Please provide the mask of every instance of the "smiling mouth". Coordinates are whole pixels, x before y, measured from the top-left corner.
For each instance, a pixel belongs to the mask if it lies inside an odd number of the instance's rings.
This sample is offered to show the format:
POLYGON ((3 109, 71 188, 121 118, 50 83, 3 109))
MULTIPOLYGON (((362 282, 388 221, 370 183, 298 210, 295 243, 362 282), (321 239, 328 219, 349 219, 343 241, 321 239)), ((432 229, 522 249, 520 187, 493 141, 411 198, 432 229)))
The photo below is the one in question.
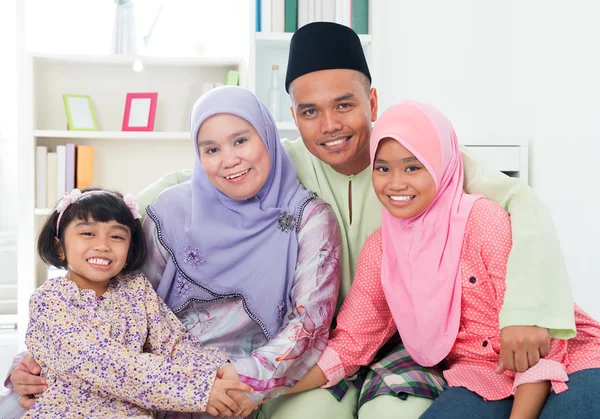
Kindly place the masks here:
POLYGON ((102 258, 90 258, 86 260, 89 263, 93 265, 104 266, 108 266, 112 263, 110 260, 102 258))
POLYGON ((342 146, 349 142, 352 136, 348 136, 340 138, 339 138, 325 142, 322 142, 321 145, 326 148, 334 148, 342 146))
POLYGON ((414 195, 395 196, 390 195, 389 197, 394 201, 404 202, 408 202, 411 201, 417 197, 414 195))
POLYGON ((247 169, 247 170, 232 175, 226 176, 224 177, 228 180, 232 180, 240 177, 248 173, 251 169, 247 169))

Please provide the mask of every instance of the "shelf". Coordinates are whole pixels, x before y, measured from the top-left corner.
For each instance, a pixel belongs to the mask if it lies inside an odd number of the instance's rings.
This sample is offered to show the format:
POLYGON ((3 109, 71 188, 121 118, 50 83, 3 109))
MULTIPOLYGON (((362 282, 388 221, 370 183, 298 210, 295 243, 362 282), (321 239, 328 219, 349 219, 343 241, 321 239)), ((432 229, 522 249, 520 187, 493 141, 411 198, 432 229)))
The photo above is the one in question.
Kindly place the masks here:
POLYGON ((78 131, 56 130, 34 130, 34 137, 41 138, 72 139, 92 139, 115 140, 151 141, 161 140, 190 141, 190 132, 145 132, 123 131, 78 131))
MULTIPOLYGON (((294 33, 288 33, 266 32, 256 32, 255 37, 256 41, 265 42, 272 42, 289 43, 294 33)), ((360 39, 363 46, 372 43, 372 35, 359 35, 359 39, 360 39)))
POLYGON ((297 128, 294 122, 278 122, 276 123, 278 131, 279 130, 292 131, 297 131, 297 128))
POLYGON ((18 317, 17 314, 0 314, 0 330, 3 330, 16 329, 16 325, 18 321, 18 317))
POLYGON ((34 211, 34 215, 42 216, 46 216, 52 213, 52 209, 48 208, 35 208, 34 211))
POLYGON ((146 66, 191 66, 222 67, 238 66, 243 62, 243 58, 233 57, 170 57, 148 56, 108 55, 80 55, 52 54, 36 53, 34 52, 29 55, 36 60, 52 62, 61 62, 67 64, 84 64, 117 65, 132 65, 135 60, 139 60, 146 66))

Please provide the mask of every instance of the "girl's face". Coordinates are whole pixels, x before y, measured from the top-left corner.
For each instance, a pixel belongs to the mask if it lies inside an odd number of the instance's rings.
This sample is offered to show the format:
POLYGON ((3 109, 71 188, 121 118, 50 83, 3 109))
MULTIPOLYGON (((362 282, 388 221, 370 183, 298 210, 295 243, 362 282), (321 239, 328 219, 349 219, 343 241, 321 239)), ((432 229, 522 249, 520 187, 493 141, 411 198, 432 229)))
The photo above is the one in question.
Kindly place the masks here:
POLYGON ((60 257, 66 257, 69 271, 69 278, 81 288, 86 289, 92 289, 100 293, 104 292, 109 281, 123 269, 126 263, 131 240, 131 233, 130 228, 113 220, 108 222, 97 222, 90 220, 73 219, 67 227, 64 234, 64 251, 60 253, 60 257))
POLYGON ((410 218, 422 214, 432 203, 436 194, 436 186, 434 180, 425 167, 417 158, 396 140, 391 138, 384 138, 379 144, 375 157, 372 179, 374 189, 379 199, 392 216, 399 218, 410 218))
POLYGON ((231 114, 217 114, 206 119, 200 127, 197 138, 199 154, 202 166, 210 181, 216 188, 231 198, 238 200, 248 199, 256 195, 265 183, 268 177, 270 168, 270 157, 264 144, 254 127, 244 119, 231 114))

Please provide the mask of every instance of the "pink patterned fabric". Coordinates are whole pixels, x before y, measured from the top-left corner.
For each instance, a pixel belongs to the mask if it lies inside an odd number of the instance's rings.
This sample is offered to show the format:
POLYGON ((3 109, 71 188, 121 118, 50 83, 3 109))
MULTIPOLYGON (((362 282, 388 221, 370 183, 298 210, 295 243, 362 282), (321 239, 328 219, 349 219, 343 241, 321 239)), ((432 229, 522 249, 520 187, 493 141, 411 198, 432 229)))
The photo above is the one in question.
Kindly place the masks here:
MULTIPOLYGON (((577 371, 592 368, 600 368, 600 324, 578 307, 574 306, 577 329, 577 336, 568 340, 552 339, 550 354, 536 366, 521 374, 506 372, 500 375, 496 371, 500 349, 500 336, 498 316, 504 300, 507 259, 512 245, 509 215, 498 205, 486 199, 481 199, 475 203, 468 221, 461 256, 462 311, 459 330, 456 341, 448 357, 450 367, 443 373, 450 386, 463 386, 477 393, 487 400, 498 400, 511 396, 518 385, 549 380, 555 392, 560 393, 567 388, 567 376, 577 371)), ((354 374, 360 366, 369 365, 378 350, 396 331, 395 322, 387 305, 381 283, 380 266, 383 252, 381 229, 367 239, 360 255, 355 280, 337 318, 337 328, 332 332, 327 348, 318 363, 329 380, 327 386, 337 384, 340 380, 337 370, 343 369, 345 378, 354 374), (339 359, 339 363, 331 362, 336 354, 339 359)))

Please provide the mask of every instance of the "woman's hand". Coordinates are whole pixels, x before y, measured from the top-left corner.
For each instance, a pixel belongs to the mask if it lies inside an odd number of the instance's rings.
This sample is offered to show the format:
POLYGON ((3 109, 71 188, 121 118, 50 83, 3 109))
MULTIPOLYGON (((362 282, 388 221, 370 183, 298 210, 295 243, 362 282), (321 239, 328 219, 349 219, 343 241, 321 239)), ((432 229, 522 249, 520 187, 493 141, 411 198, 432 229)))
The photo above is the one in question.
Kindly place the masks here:
POLYGON ((17 365, 10 378, 15 392, 20 396, 19 405, 24 408, 29 409, 35 401, 33 395, 42 393, 47 390, 48 386, 44 377, 40 377, 41 369, 40 365, 29 355, 26 355, 22 361, 17 365))
MULTIPOLYGON (((258 405, 251 401, 243 391, 230 390, 227 394, 235 401, 240 408, 240 412, 237 416, 245 417, 250 415, 254 411, 258 409, 258 405)), ((239 381, 239 376, 237 371, 234 365, 229 363, 221 367, 217 372, 217 378, 239 381)))
POLYGON ((228 391, 252 392, 254 390, 249 386, 236 380, 222 379, 217 377, 214 382, 208 402, 206 410, 207 413, 215 417, 221 418, 226 417, 239 416, 243 413, 240 407, 232 398, 227 395, 228 391))

